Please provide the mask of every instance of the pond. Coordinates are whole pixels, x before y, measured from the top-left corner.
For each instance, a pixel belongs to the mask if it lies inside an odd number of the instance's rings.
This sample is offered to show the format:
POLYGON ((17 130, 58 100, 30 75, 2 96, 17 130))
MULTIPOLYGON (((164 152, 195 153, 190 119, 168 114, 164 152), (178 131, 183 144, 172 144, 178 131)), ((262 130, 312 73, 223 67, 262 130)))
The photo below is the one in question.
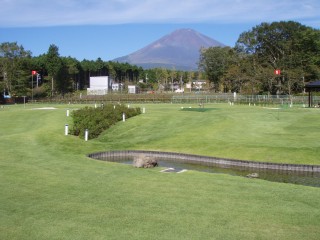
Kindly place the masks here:
MULTIPOLYGON (((264 169, 237 166, 233 166, 213 163, 204 162, 200 163, 188 162, 184 160, 167 157, 155 157, 158 163, 158 166, 162 168, 174 168, 173 172, 178 172, 184 170, 191 170, 219 174, 226 174, 245 177, 250 174, 257 173, 259 179, 276 182, 296 184, 316 187, 320 187, 320 172, 300 171, 292 171, 277 169, 264 169)), ((116 162, 126 164, 132 164, 134 156, 118 156, 108 157, 97 155, 98 156, 88 155, 95 159, 105 161, 116 162)))
POLYGON ((320 173, 310 172, 285 171, 281 170, 258 169, 246 168, 231 166, 233 167, 225 166, 207 166, 199 165, 188 163, 181 163, 164 161, 160 161, 159 166, 168 167, 175 168, 173 169, 180 170, 185 169, 206 172, 210 173, 227 174, 236 176, 240 176, 247 177, 249 174, 258 173, 258 178, 266 180, 275 182, 290 183, 311 186, 320 187, 320 173))

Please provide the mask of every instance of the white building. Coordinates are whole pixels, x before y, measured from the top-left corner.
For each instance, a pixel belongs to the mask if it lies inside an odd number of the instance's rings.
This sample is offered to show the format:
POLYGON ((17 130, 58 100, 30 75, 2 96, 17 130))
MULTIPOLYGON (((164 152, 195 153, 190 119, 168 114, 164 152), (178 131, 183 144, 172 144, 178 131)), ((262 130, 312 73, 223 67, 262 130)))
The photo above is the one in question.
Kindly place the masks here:
POLYGON ((106 95, 108 92, 109 85, 109 81, 108 76, 98 76, 94 77, 90 77, 90 88, 87 88, 87 95, 106 95))
POLYGON ((128 85, 128 93, 133 94, 137 93, 137 87, 134 85, 128 85))

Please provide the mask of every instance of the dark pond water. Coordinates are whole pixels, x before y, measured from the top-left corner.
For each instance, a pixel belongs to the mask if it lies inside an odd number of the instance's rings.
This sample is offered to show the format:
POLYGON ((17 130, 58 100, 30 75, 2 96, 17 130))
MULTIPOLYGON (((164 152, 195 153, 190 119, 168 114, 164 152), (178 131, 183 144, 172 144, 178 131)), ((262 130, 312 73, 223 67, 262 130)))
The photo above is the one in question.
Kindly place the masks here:
MULTIPOLYGON (((188 170, 192 170, 211 173, 222 174, 228 174, 230 175, 247 177, 247 174, 258 173, 260 179, 276 182, 296 184, 316 187, 320 187, 320 172, 307 172, 287 171, 279 170, 257 169, 249 168, 224 166, 212 164, 209 166, 195 164, 189 163, 178 162, 174 160, 166 159, 157 159, 159 167, 170 168, 174 168, 175 173, 185 169, 188 170)), ((117 162, 125 164, 132 164, 134 160, 130 159, 123 159, 119 158, 117 159, 113 159, 113 162, 117 162)), ((104 159, 100 160, 109 161, 104 159)))

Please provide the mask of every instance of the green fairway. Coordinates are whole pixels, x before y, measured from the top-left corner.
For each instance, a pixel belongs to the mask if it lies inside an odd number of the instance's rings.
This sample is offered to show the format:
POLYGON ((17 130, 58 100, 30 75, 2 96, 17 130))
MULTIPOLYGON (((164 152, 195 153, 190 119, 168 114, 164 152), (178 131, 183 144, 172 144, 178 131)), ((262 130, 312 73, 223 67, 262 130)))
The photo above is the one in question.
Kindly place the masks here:
POLYGON ((195 105, 169 105, 148 105, 146 114, 131 120, 126 125, 120 124, 106 132, 99 140, 105 143, 108 148, 113 149, 124 149, 122 148, 149 150, 158 150, 196 154, 245 160, 305 164, 320 164, 320 130, 320 113, 319 109, 313 109, 293 108, 281 109, 241 106, 232 106, 221 104, 207 104, 205 108, 199 108, 195 105))
POLYGON ((319 164, 320 110, 316 109, 289 108, 280 110, 257 107, 220 105, 206 105, 206 111, 184 110, 180 107, 195 109, 197 105, 159 104, 141 106, 146 108, 146 113, 117 124, 105 132, 98 139, 86 141, 77 137, 64 135, 64 125, 72 123, 71 118, 66 116, 66 109, 75 109, 84 106, 74 105, 21 105, 6 106, 0 109, 1 128, 0 135, 0 239, 185 239, 318 239, 320 235, 320 189, 292 184, 276 183, 221 174, 212 174, 190 171, 181 174, 171 173, 159 173, 160 168, 150 169, 137 169, 127 165, 97 161, 87 158, 85 154, 100 151, 131 149, 170 151, 260 161, 312 164, 319 164), (34 108, 53 107, 57 109, 34 109, 34 108))

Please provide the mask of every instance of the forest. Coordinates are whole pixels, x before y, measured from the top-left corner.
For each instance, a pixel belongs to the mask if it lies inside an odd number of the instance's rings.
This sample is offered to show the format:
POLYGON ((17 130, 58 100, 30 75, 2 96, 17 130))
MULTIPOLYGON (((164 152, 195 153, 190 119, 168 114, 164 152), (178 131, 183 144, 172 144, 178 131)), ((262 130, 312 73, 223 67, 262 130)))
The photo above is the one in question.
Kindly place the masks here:
POLYGON ((27 50, 16 42, 8 42, 0 43, 0 90, 5 95, 44 98, 85 90, 89 85, 90 76, 108 76, 118 83, 122 83, 126 86, 130 84, 137 84, 144 91, 173 91, 173 83, 182 86, 195 80, 206 80, 208 84, 205 90, 215 92, 237 92, 243 94, 280 94, 289 95, 303 93, 305 83, 318 80, 320 75, 320 31, 293 21, 280 21, 282 22, 262 23, 245 32, 240 35, 234 47, 213 47, 205 49, 200 49, 199 67, 197 71, 192 72, 161 68, 147 69, 125 63, 104 61, 100 58, 93 60, 84 59, 80 61, 70 56, 66 57, 59 54, 59 47, 54 44, 49 45, 47 52, 37 56, 32 56, 31 50, 27 50))

